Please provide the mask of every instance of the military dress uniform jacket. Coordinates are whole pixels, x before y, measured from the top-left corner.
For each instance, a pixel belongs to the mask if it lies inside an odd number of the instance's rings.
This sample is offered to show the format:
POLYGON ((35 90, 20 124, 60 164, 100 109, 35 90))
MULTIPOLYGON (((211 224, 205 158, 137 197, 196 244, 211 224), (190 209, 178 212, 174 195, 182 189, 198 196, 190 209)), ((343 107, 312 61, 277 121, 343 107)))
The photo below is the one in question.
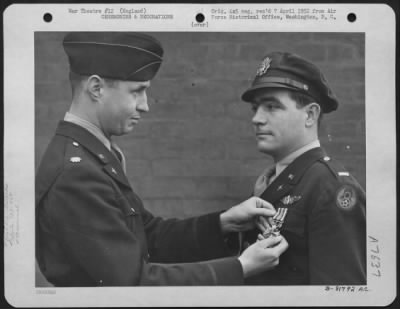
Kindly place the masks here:
POLYGON ((144 209, 142 202, 132 189, 117 158, 95 137, 82 127, 62 120, 43 158, 36 177, 36 256, 40 268, 47 280, 56 286, 125 286, 148 285, 230 285, 243 283, 243 273, 241 265, 236 257, 228 257, 231 253, 221 232, 218 213, 182 220, 171 219, 165 220, 155 217, 144 209))
MULTIPOLYGON (((266 273, 247 279, 245 284, 276 285, 357 285, 366 284, 366 225, 365 192, 353 177, 337 162, 329 158, 321 148, 314 148, 301 155, 290 164, 267 188, 260 197, 273 204, 276 209, 287 208, 287 214, 280 232, 287 240, 289 244, 288 250, 281 255, 279 265, 274 269, 266 273)), ((244 235, 245 240, 250 243, 255 241, 258 231, 251 231, 244 235)))

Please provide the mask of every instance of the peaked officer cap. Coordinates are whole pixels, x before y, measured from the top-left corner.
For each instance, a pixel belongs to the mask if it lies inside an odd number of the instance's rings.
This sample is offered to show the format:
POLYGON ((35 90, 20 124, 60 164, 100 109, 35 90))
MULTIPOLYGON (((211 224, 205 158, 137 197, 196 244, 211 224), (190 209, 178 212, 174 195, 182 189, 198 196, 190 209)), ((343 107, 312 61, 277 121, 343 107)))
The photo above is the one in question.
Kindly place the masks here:
POLYGON ((157 72, 162 62, 163 50, 161 44, 154 38, 150 36, 138 33, 122 32, 73 32, 66 35, 63 42, 64 49, 69 58, 70 68, 72 72, 82 75, 91 75, 96 74, 102 77, 107 78, 126 81, 147 81, 152 79, 157 72))
POLYGON ((260 89, 269 88, 284 88, 304 93, 314 98, 321 107, 323 113, 328 113, 337 109, 338 105, 337 99, 330 88, 326 79, 318 67, 307 60, 297 55, 285 52, 272 52, 265 57, 257 71, 256 76, 250 88, 243 93, 242 100, 247 102, 251 102, 256 91, 260 89))

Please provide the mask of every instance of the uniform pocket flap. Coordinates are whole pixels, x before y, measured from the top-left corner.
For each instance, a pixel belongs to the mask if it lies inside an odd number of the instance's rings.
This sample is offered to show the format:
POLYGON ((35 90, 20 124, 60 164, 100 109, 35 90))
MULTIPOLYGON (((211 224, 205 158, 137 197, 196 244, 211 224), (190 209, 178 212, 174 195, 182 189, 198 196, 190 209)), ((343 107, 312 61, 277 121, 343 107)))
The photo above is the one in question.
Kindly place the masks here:
POLYGON ((283 224, 282 229, 283 230, 296 234, 300 236, 304 236, 305 231, 306 219, 305 215, 302 212, 295 209, 288 209, 287 215, 283 224))

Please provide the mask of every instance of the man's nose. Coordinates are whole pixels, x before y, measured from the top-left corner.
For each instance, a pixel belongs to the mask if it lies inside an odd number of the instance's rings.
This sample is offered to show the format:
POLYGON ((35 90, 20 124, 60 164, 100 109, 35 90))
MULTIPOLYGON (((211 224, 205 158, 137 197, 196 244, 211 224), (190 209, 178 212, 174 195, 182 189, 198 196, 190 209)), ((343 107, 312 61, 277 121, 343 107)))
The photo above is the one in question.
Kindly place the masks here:
POLYGON ((266 118, 264 114, 260 109, 259 107, 258 107, 252 119, 253 126, 254 125, 264 124, 266 122, 266 118))
POLYGON ((142 97, 139 100, 137 107, 138 110, 142 112, 147 112, 149 111, 149 107, 147 99, 147 95, 145 92, 142 97))

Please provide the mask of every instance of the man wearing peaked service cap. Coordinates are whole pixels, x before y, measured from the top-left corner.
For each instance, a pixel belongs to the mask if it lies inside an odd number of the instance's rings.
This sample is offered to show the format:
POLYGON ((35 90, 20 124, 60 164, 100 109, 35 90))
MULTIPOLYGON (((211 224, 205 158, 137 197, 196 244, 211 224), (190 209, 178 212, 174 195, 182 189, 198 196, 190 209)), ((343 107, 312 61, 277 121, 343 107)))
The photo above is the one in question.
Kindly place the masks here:
POLYGON ((336 110, 338 106, 338 102, 334 94, 330 88, 327 81, 321 71, 312 63, 295 54, 279 52, 274 52, 265 57, 260 67, 257 71, 256 76, 251 86, 242 96, 243 101, 251 102, 254 94, 258 89, 273 88, 283 88, 288 89, 308 95, 314 99, 320 106, 323 113, 328 113, 336 110))
POLYGON ((43 157, 36 176, 36 256, 40 269, 48 281, 56 286, 123 286, 146 285, 233 285, 242 284, 244 279, 278 265, 280 254, 287 249, 287 242, 283 237, 263 240, 248 248, 238 257, 237 232, 261 226, 255 219, 259 216, 268 217, 275 213, 273 207, 262 199, 253 197, 223 212, 182 220, 156 218, 147 211, 125 175, 125 160, 122 151, 112 140, 112 136, 127 134, 136 128, 142 114, 149 111, 147 103, 146 90, 162 64, 163 48, 154 37, 136 33, 96 32, 75 32, 65 36, 63 45, 69 59, 72 90, 72 105, 59 125, 43 157))
POLYGON ((242 95, 243 100, 251 104, 254 114, 252 119, 259 151, 273 157, 274 165, 266 169, 257 180, 254 189, 254 194, 273 204, 277 211, 269 227, 263 232, 263 237, 257 236, 257 231, 246 232, 243 238, 246 244, 250 244, 259 239, 276 235, 283 235, 291 246, 281 257, 279 265, 271 272, 246 279, 246 284, 275 285, 355 285, 366 284, 366 225, 365 208, 366 196, 362 187, 340 163, 329 157, 321 147, 318 137, 318 129, 322 114, 332 112, 338 108, 338 102, 326 79, 318 67, 300 56, 285 52, 273 52, 265 56, 257 70, 252 84, 242 95))

